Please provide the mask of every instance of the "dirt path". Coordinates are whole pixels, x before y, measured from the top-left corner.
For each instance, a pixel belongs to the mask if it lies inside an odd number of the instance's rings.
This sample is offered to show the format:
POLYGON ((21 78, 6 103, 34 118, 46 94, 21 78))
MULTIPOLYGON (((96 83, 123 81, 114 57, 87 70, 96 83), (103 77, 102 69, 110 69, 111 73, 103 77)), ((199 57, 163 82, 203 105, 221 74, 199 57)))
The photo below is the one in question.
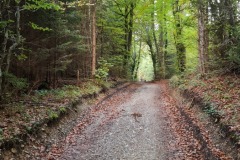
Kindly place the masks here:
POLYGON ((203 159, 215 160, 220 159, 231 159, 222 152, 214 147, 205 132, 197 125, 192 117, 187 115, 184 110, 176 106, 176 103, 169 93, 166 82, 133 84, 113 95, 95 105, 87 115, 78 124, 66 138, 65 142, 58 146, 54 146, 46 157, 49 159, 72 160, 111 160, 115 159, 138 160, 162 160, 203 159))

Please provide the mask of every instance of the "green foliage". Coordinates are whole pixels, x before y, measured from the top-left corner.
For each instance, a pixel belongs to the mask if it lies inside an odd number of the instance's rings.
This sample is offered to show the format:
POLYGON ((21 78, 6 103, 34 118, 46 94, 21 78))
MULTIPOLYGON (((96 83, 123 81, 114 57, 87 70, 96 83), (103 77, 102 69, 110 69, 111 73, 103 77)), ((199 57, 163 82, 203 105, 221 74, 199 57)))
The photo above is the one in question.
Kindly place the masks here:
POLYGON ((113 66, 113 64, 108 62, 108 61, 101 57, 98 61, 98 66, 99 66, 97 70, 96 69, 95 77, 98 79, 104 79, 106 80, 109 74, 109 68, 113 66))
POLYGON ((49 92, 48 90, 36 90, 35 93, 37 96, 42 97, 46 96, 50 93, 49 92))
POLYGON ((61 98, 61 96, 67 98, 65 97, 73 98, 73 99, 81 96, 81 92, 80 88, 72 85, 66 85, 60 90, 63 90, 63 93, 61 94, 59 94, 59 98, 61 98))
POLYGON ((107 81, 100 79, 96 79, 95 82, 97 86, 99 86, 105 90, 111 88, 113 84, 113 83, 110 82, 112 81, 107 81))
POLYGON ((191 87, 195 87, 200 86, 203 87, 207 85, 202 81, 198 79, 192 78, 194 79, 189 80, 189 86, 191 87))
POLYGON ((16 55, 16 56, 19 61, 22 61, 27 59, 28 58, 25 54, 21 53, 22 54, 16 55))
MULTIPOLYGON (((50 96, 54 97, 55 98, 60 100, 64 98, 67 98, 69 96, 70 98, 71 95, 66 94, 66 92, 65 90, 58 88, 60 89, 54 89, 49 92, 50 96)), ((71 93, 72 92, 68 92, 67 93, 71 93)))
POLYGON ((53 30, 47 27, 41 27, 36 24, 32 22, 29 23, 32 28, 36 30, 45 31, 50 31, 53 30))
POLYGON ((238 27, 240 26, 236 27, 235 32, 235 41, 236 41, 231 47, 228 52, 228 61, 230 61, 230 66, 229 63, 227 64, 228 68, 232 69, 232 71, 235 71, 240 72, 240 45, 238 42, 240 41, 240 27, 238 27))
POLYGON ((50 109, 49 111, 48 109, 48 116, 50 120, 54 120, 58 118, 59 114, 58 116, 58 113, 50 109))
POLYGON ((19 78, 14 75, 11 73, 5 73, 3 74, 6 80, 14 89, 19 90, 23 90, 27 88, 29 84, 28 83, 26 79, 24 78, 19 78))
POLYGON ((147 54, 145 55, 142 57, 141 56, 138 72, 138 80, 143 81, 151 81, 153 80, 155 75, 154 74, 153 67, 153 63, 151 57, 147 54))
POLYGON ((15 107, 15 111, 16 113, 20 113, 20 114, 24 113, 25 109, 25 108, 24 104, 20 103, 18 103, 15 107))
POLYGON ((85 94, 91 94, 98 93, 99 92, 101 88, 95 83, 91 81, 87 81, 89 82, 84 83, 81 88, 82 93, 85 94))
POLYGON ((32 117, 28 114, 23 112, 21 115, 27 123, 28 122, 29 122, 31 118, 32 117))
POLYGON ((95 77, 98 79, 106 79, 108 75, 108 72, 109 70, 105 68, 98 68, 96 71, 95 77))
POLYGON ((228 58, 230 61, 231 62, 235 64, 238 69, 240 66, 240 58, 239 53, 240 49, 240 45, 235 47, 234 48, 233 46, 229 52, 229 57, 228 58))
POLYGON ((174 76, 173 75, 169 81, 170 82, 170 86, 175 88, 181 85, 182 83, 182 81, 179 76, 175 75, 174 76))
POLYGON ((215 122, 218 122, 220 117, 221 117, 221 113, 215 108, 218 108, 213 105, 214 104, 207 103, 205 108, 204 111, 206 113, 212 117, 213 118, 215 118, 215 122))
POLYGON ((121 75, 121 74, 123 70, 124 56, 122 55, 111 55, 113 56, 108 57, 110 56, 106 56, 105 59, 107 59, 108 62, 114 66, 111 66, 111 68, 109 68, 109 76, 112 77, 123 77, 126 75, 121 75))
MULTIPOLYGON (((7 21, 0 21, 0 29, 7 27, 7 26, 9 23, 13 23, 15 21, 9 20, 5 20, 7 21)), ((0 32, 1 34, 1 29, 0 32)))
POLYGON ((4 129, 0 128, 0 134, 3 134, 3 130, 4 129))
POLYGON ((110 56, 109 58, 109 56, 106 58, 104 59, 108 59, 107 60, 110 66, 108 67, 112 67, 110 68, 117 66, 122 65, 122 63, 124 59, 125 58, 121 55, 113 55, 115 56, 110 56))
POLYGON ((61 113, 66 113, 66 108, 63 106, 62 106, 59 108, 60 112, 61 113))
POLYGON ((33 129, 33 128, 29 126, 25 126, 25 128, 27 132, 28 133, 32 133, 33 129))
MULTIPOLYGON (((104 81, 100 79, 96 81, 91 81, 85 82, 81 84, 81 87, 79 87, 71 85, 66 85, 61 88, 49 90, 39 90, 35 91, 35 96, 32 97, 32 100, 38 102, 40 98, 43 99, 47 97, 52 99, 59 100, 67 99, 74 100, 82 96, 83 95, 87 95, 97 93, 102 89, 100 88, 110 88, 112 84, 109 82, 104 81)), ((60 107, 60 111, 64 111, 65 108, 60 107)))
POLYGON ((74 86, 70 85, 66 85, 61 88, 49 90, 39 90, 35 91, 36 96, 41 98, 46 97, 50 97, 60 100, 66 98, 74 99, 80 96, 81 96, 81 92, 79 87, 74 86))
POLYGON ((186 47, 186 70, 187 72, 191 72, 195 71, 198 65, 198 49, 197 40, 198 40, 196 27, 196 23, 195 21, 191 21, 195 23, 193 27, 185 27, 183 35, 183 42, 186 47))
POLYGON ((26 5, 23 6, 24 9, 29 10, 34 10, 43 9, 48 10, 46 9, 60 10, 60 6, 54 3, 49 3, 49 1, 47 0, 28 0, 28 3, 27 1, 26 5))
POLYGON ((212 106, 208 106, 210 107, 207 107, 204 111, 208 114, 212 115, 217 113, 216 108, 212 106))

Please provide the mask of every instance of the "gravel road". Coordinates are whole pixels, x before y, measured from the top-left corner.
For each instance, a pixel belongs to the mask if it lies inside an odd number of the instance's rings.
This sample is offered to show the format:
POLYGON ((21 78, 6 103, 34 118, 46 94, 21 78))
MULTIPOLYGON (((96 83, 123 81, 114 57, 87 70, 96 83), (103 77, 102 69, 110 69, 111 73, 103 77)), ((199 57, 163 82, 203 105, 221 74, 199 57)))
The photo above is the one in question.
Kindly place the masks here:
POLYGON ((104 112, 101 110, 95 113, 94 121, 89 125, 88 125, 82 133, 74 137, 75 142, 67 145, 59 159, 66 160, 81 160, 94 160, 98 159, 107 160, 122 159, 135 160, 146 159, 150 160, 159 159, 163 160, 169 158, 168 145, 171 140, 171 134, 167 130, 168 126, 166 114, 162 108, 165 102, 161 100, 161 89, 159 85, 151 83, 143 85, 140 84, 129 87, 132 88, 117 94, 123 97, 117 100, 117 105, 110 106, 107 101, 109 101, 111 105, 115 100, 115 96, 101 103, 102 107, 107 103, 107 107, 104 112))
POLYGON ((229 160, 233 159, 224 155, 224 153, 214 147, 205 130, 198 126, 198 123, 189 112, 177 105, 174 99, 170 94, 167 85, 167 81, 153 83, 136 83, 124 88, 113 94, 108 96, 91 107, 90 111, 84 117, 79 120, 78 124, 66 138, 62 145, 56 145, 49 153, 47 159, 52 160, 58 159, 61 160, 186 160, 216 160, 220 159, 225 160, 229 160), (220 156, 225 158, 218 158, 220 156))
POLYGON ((63 116, 61 120, 55 123, 44 126, 39 132, 29 136, 28 141, 17 150, 11 150, 4 156, 4 160, 99 160, 240 160, 239 151, 222 136, 221 132, 216 125, 212 123, 210 118, 196 106, 192 106, 192 102, 184 101, 178 93, 168 88, 168 81, 162 81, 151 83, 132 83, 128 82, 108 91, 106 94, 100 94, 97 98, 91 99, 86 99, 80 104, 63 116))

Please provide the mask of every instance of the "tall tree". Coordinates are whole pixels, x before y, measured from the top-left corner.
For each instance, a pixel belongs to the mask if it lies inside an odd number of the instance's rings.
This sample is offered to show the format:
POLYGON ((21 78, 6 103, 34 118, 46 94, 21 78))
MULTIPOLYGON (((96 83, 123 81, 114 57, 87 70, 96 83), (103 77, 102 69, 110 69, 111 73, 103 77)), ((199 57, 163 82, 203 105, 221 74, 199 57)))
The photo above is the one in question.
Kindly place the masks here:
POLYGON ((199 0, 197 1, 198 15, 198 33, 199 41, 198 39, 199 61, 199 69, 202 74, 206 72, 207 55, 208 53, 208 33, 207 29, 208 11, 208 3, 207 1, 199 0))
MULTIPOLYGON (((153 7, 151 15, 151 30, 153 39, 153 43, 155 47, 155 53, 150 54, 152 55, 153 66, 154 72, 155 77, 157 74, 157 56, 160 55, 160 45, 156 34, 157 30, 155 26, 157 25, 155 15, 156 17, 156 11, 155 0, 152 0, 151 3, 153 7)), ((154 49, 152 49, 153 51, 154 53, 154 49)))
POLYGON ((184 4, 180 4, 180 2, 179 0, 175 0, 173 4, 173 12, 175 27, 175 31, 174 35, 176 48, 177 58, 177 62, 178 68, 180 72, 184 72, 186 68, 186 48, 184 44, 181 40, 182 36, 183 25, 182 22, 182 17, 181 19, 182 14, 183 8, 182 8, 184 4))
POLYGON ((91 5, 92 3, 92 77, 94 77, 96 68, 96 0, 92 0, 91 5))
POLYGON ((126 73, 128 71, 130 52, 131 54, 133 35, 133 27, 134 13, 134 9, 136 4, 135 0, 130 0, 132 1, 125 1, 124 17, 125 21, 125 48, 126 52, 124 58, 125 62, 124 63, 126 73))

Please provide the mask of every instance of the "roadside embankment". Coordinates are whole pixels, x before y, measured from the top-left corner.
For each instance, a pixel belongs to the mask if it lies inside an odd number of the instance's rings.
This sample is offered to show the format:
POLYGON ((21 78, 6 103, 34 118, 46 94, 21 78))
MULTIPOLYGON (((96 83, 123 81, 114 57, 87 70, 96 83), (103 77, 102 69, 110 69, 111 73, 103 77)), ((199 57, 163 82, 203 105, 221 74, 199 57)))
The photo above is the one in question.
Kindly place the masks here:
POLYGON ((72 85, 64 85, 63 87, 52 90, 36 90, 33 94, 25 96, 21 98, 13 100, 7 104, 1 105, 0 120, 1 121, 0 128, 0 159, 4 159, 5 153, 6 152, 13 154, 17 154, 25 148, 26 141, 34 135, 35 137, 45 131, 47 127, 51 126, 60 121, 63 117, 71 112, 79 112, 76 106, 80 104, 85 100, 91 100, 92 98, 96 98, 99 94, 104 93, 111 89, 116 87, 126 82, 125 80, 111 81, 106 82, 104 81, 91 80, 80 83, 78 86, 72 85))
POLYGON ((174 76, 170 81, 171 86, 178 89, 180 93, 189 103, 189 107, 197 106, 206 114, 207 114, 212 123, 219 128, 219 134, 225 141, 229 141, 236 150, 240 151, 240 105, 239 101, 240 97, 240 77, 233 75, 226 75, 224 76, 189 76, 181 78, 174 76))

